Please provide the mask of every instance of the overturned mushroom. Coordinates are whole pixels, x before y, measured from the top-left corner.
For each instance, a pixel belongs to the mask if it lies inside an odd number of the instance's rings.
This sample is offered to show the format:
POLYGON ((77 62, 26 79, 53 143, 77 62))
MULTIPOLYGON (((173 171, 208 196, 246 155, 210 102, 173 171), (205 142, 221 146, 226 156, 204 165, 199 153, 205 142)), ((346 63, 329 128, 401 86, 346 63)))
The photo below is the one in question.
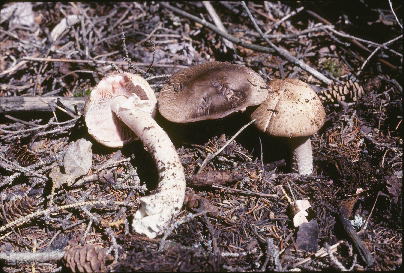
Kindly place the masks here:
POLYGON ((90 134, 99 142, 110 147, 122 147, 124 144, 139 138, 153 157, 159 172, 159 182, 158 187, 151 195, 140 198, 141 206, 134 216, 133 227, 135 231, 153 238, 162 233, 165 229, 174 215, 178 213, 183 204, 185 193, 185 177, 183 167, 172 143, 167 135, 151 116, 155 110, 156 98, 147 81, 138 75, 134 75, 127 73, 115 73, 103 79, 91 93, 85 107, 85 120, 90 134))
POLYGON ((325 111, 320 99, 314 91, 305 83, 297 79, 279 79, 271 81, 268 87, 269 94, 267 99, 252 113, 251 118, 256 119, 255 124, 258 129, 272 136, 287 137, 292 155, 292 169, 302 175, 311 174, 313 170, 313 163, 310 136, 317 132, 323 126, 325 119, 325 111))
POLYGON ((129 99, 135 104, 137 109, 142 109, 143 112, 148 114, 148 117, 154 116, 157 100, 153 91, 146 80, 137 75, 126 73, 121 74, 115 73, 103 79, 91 93, 85 106, 84 112, 86 124, 88 128, 88 132, 92 135, 95 140, 104 145, 110 147, 120 147, 137 139, 136 133, 127 126, 111 109, 112 102, 115 97, 123 96, 129 102, 126 104, 130 105, 129 99))
POLYGON ((170 121, 180 123, 192 122, 196 121, 222 118, 237 111, 244 111, 249 106, 257 105, 264 101, 268 94, 265 81, 254 71, 246 67, 225 62, 215 62, 205 63, 182 70, 174 74, 166 85, 161 90, 158 100, 159 111, 163 117, 170 121))

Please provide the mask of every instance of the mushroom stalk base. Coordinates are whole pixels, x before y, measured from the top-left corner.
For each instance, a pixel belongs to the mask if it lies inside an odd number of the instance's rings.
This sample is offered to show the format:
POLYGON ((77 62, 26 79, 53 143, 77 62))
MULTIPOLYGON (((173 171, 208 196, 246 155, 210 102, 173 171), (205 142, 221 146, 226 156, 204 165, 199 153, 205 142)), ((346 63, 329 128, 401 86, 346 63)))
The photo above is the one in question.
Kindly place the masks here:
POLYGON ((313 165, 312 150, 310 137, 295 137, 288 140, 289 145, 292 156, 291 162, 292 170, 302 175, 310 175, 313 171, 313 165))
POLYGON ((151 195, 140 198, 140 207, 135 214, 132 225, 135 232, 146 235, 151 239, 163 233, 174 216, 179 213, 184 201, 186 184, 184 170, 174 146, 167 134, 156 122, 150 115, 135 107, 126 97, 121 96, 116 98, 112 101, 111 108, 118 118, 126 124, 137 135, 154 159, 159 173, 159 181, 157 189, 151 195))

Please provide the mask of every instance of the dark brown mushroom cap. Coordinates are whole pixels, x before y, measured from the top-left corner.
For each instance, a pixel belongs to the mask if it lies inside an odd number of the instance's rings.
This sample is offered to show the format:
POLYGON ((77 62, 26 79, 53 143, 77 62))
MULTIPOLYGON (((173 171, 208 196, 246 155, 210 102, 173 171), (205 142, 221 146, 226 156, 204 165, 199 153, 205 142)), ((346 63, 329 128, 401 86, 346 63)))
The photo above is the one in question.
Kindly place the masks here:
POLYGON ((325 119, 325 111, 320 99, 311 87, 305 83, 297 79, 279 79, 271 81, 268 87, 268 98, 251 114, 251 119, 256 119, 255 124, 261 131, 266 132, 270 135, 284 137, 296 137, 309 136, 315 133, 323 126, 325 119))
POLYGON ((140 76, 128 73, 112 73, 101 80, 98 84, 92 91, 85 105, 84 113, 85 119, 89 134, 93 136, 95 140, 108 147, 121 147, 126 143, 130 142, 137 139, 132 130, 127 127, 111 110, 111 103, 114 98, 118 96, 124 96, 128 98, 128 106, 136 105, 136 107, 140 107, 153 116, 155 113, 155 108, 157 100, 153 91, 147 81, 140 76))
POLYGON ((169 82, 162 89, 158 98, 158 103, 159 111, 163 117, 173 122, 182 123, 204 120, 222 118, 236 111, 243 111, 249 106, 257 105, 264 101, 268 94, 265 81, 254 71, 246 67, 225 62, 215 62, 205 63, 177 72, 170 78, 169 82))

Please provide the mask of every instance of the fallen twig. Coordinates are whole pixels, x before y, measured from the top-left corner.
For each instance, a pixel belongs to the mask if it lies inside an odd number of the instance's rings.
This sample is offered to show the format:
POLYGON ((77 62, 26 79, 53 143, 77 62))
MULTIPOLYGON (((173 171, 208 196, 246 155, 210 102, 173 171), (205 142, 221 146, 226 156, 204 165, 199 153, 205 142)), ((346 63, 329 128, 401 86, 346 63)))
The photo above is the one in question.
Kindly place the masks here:
POLYGON ((303 62, 294 57, 288 52, 272 43, 264 34, 259 27, 256 22, 250 11, 244 1, 241 1, 241 3, 248 14, 254 26, 264 40, 277 52, 286 59, 302 68, 304 70, 308 72, 321 81, 326 84, 329 85, 333 82, 332 81, 316 70, 303 62))
POLYGON ((206 157, 198 171, 197 174, 201 173, 202 171, 206 166, 209 162, 211 160, 216 156, 219 154, 233 141, 243 130, 254 122, 255 122, 255 119, 254 119, 245 125, 230 138, 223 146, 214 153, 212 154, 210 154, 206 157))
MULTIPOLYGON (((385 43, 384 43, 376 48, 368 57, 364 62, 360 68, 357 74, 359 76, 363 69, 367 63, 374 55, 379 49, 388 45, 394 42, 403 37, 403 35, 401 35, 397 37, 385 43)), ((402 57, 402 53, 401 56, 399 57, 402 57)))
MULTIPOLYGON (((19 218, 0 227, 0 232, 4 232, 2 231, 9 229, 7 228, 17 227, 31 220, 31 219, 48 213, 76 207, 80 207, 90 205, 95 205, 100 204, 107 205, 111 203, 111 201, 100 200, 98 201, 79 202, 77 203, 60 206, 54 206, 50 208, 44 210, 40 210, 36 212, 30 214, 19 218)), ((118 205, 126 205, 126 203, 124 202, 119 202, 113 201, 113 204, 118 205)))
MULTIPOLYGON (((35 171, 29 169, 25 167, 20 166, 18 163, 11 161, 1 155, 0 156, 0 166, 1 164, 3 168, 13 171, 21 172, 25 173, 25 175, 33 176, 47 180, 48 178, 47 176, 40 174, 35 171)), ((11 176, 13 180, 16 177, 12 176, 11 176)), ((1 133, 1 129, 0 131, 1 133)))
POLYGON ((394 11, 391 0, 388 0, 390 7, 391 10, 397 22, 402 29, 403 27, 403 26, 400 22, 395 12, 394 11))
POLYGON ((374 260, 371 254, 362 241, 352 226, 350 221, 346 218, 347 213, 345 209, 341 206, 339 206, 339 211, 338 216, 348 237, 349 240, 353 245, 358 252, 362 259, 366 264, 367 266, 371 266, 373 264, 374 260))
POLYGON ((203 217, 206 224, 209 232, 211 236, 212 239, 213 251, 214 254, 218 254, 219 252, 218 246, 217 243, 217 239, 215 233, 215 231, 209 219, 206 215, 207 214, 203 214, 203 217))
POLYGON ((0 114, 8 113, 12 113, 24 111, 47 112, 52 112, 52 109, 49 105, 54 102, 59 100, 65 105, 69 108, 73 109, 77 108, 80 112, 84 107, 85 100, 83 97, 79 98, 55 97, 46 97, 42 96, 30 97, 25 97, 20 96, 16 97, 0 97, 0 114))
MULTIPOLYGON (((24 60, 43 62, 56 62, 77 63, 91 63, 100 64, 121 65, 126 66, 128 65, 126 61, 125 62, 111 61, 107 61, 87 60, 63 59, 47 58, 45 58, 25 57, 21 58, 24 60)), ((188 66, 173 64, 155 64, 152 66, 159 67, 173 67, 180 68, 184 69, 190 67, 188 66)), ((146 67, 150 65, 149 63, 145 63, 135 62, 136 63, 131 63, 135 66, 146 66, 146 67)))
MULTIPOLYGON (((345 33, 339 32, 334 29, 330 29, 330 31, 334 32, 335 34, 342 35, 350 40, 350 42, 351 42, 359 47, 363 50, 367 51, 367 52, 371 53, 372 51, 370 50, 355 39, 354 38, 353 36, 347 35, 345 33)), ((329 25, 333 25, 331 23, 319 15, 314 12, 310 10, 305 10, 306 12, 319 20, 325 24, 329 25)), ((393 69, 398 69, 398 67, 393 65, 385 60, 381 59, 383 58, 378 58, 378 61, 388 66, 393 69)))
POLYGON ((273 262, 276 268, 276 271, 281 272, 283 271, 283 269, 279 259, 279 251, 277 247, 273 244, 273 239, 269 237, 266 238, 267 250, 266 259, 261 269, 262 272, 265 272, 267 268, 267 264, 272 257, 273 261, 273 262))
POLYGON ((330 248, 330 246, 326 243, 325 242, 325 247, 329 256, 331 261, 342 271, 352 271, 354 267, 356 264, 356 254, 354 254, 354 259, 352 264, 350 268, 349 269, 345 268, 345 266, 339 261, 338 260, 334 255, 330 248))
POLYGON ((11 175, 6 177, 3 176, 3 178, 1 182, 0 183, 0 188, 1 188, 6 185, 9 184, 13 183, 14 179, 15 179, 21 175, 23 173, 19 172, 15 172, 11 175))
POLYGON ((19 69, 25 66, 27 62, 28 61, 22 61, 8 69, 3 71, 3 72, 0 73, 0 77, 4 75, 11 74, 12 74, 19 69))
POLYGON ((159 252, 164 250, 166 240, 169 235, 171 235, 172 231, 180 225, 192 220, 193 219, 196 217, 206 214, 207 212, 205 209, 204 211, 194 214, 192 214, 190 213, 183 218, 174 223, 168 228, 164 231, 164 235, 159 242, 159 252))
POLYGON ((345 241, 341 240, 340 241, 333 245, 329 247, 329 252, 327 250, 323 247, 319 250, 312 256, 306 258, 294 264, 293 263, 293 268, 294 268, 309 261, 313 260, 313 258, 319 258, 327 256, 330 251, 331 252, 333 252, 337 251, 337 247, 342 243, 345 241))
MULTIPOLYGON (((254 50, 261 52, 268 53, 272 53, 274 49, 280 54, 288 60, 295 64, 300 66, 303 69, 310 73, 314 76, 319 79, 327 85, 331 84, 332 81, 314 69, 297 59, 292 56, 287 52, 283 49, 279 48, 270 42, 271 48, 264 47, 250 44, 238 39, 231 35, 222 31, 212 24, 211 24, 205 20, 203 20, 184 11, 176 8, 164 2, 159 3, 159 4, 173 11, 182 15, 203 25, 207 27, 213 31, 217 33, 226 39, 238 45, 254 50)), ((263 33, 261 32, 264 37, 263 33)))
MULTIPOLYGON (((115 261, 117 261, 119 257, 119 249, 122 248, 122 247, 117 244, 116 238, 114 233, 110 226, 104 226, 106 235, 109 236, 110 240, 112 244, 113 249, 115 250, 114 255, 115 253, 115 261)), ((95 223, 99 226, 102 226, 102 222, 98 217, 91 213, 89 209, 84 206, 80 206, 79 208, 95 223)), ((69 196, 69 200, 70 198, 72 201, 77 203, 78 201, 73 196, 69 196)))
POLYGON ((377 195, 374 203, 370 213, 369 214, 364 224, 362 225, 361 230, 357 233, 359 234, 363 233, 365 229, 366 229, 369 222, 369 220, 373 212, 376 205, 376 203, 378 199, 379 196, 382 195, 386 197, 387 197, 389 196, 383 193, 384 192, 379 191, 377 195))
POLYGON ((283 269, 281 264, 279 258, 280 253, 278 249, 273 243, 273 239, 269 237, 265 237, 267 238, 265 239, 259 235, 254 225, 250 225, 250 227, 253 231, 256 236, 261 242, 262 243, 266 243, 267 247, 266 258, 261 268, 261 271, 264 272, 267 270, 267 266, 269 262, 270 259, 272 258, 277 271, 281 272, 283 269))
POLYGON ((48 252, 23 252, 19 253, 13 252, 0 252, 0 260, 4 260, 6 264, 27 263, 36 262, 43 262, 56 261, 62 259, 64 255, 65 251, 52 251, 48 252))
MULTIPOLYGON (((227 33, 227 31, 222 22, 220 18, 209 1, 202 1, 203 5, 204 5, 215 24, 220 30, 227 33)), ((224 42, 227 47, 233 50, 234 50, 234 46, 232 42, 226 39, 223 39, 224 42)), ((224 50, 225 54, 227 50, 225 46, 224 50)))
POLYGON ((243 41, 227 33, 222 31, 212 24, 203 19, 201 19, 188 13, 184 11, 174 7, 164 2, 159 3, 159 4, 181 15, 199 23, 204 26, 207 27, 221 36, 235 44, 240 45, 246 48, 247 48, 261 52, 268 53, 273 53, 274 51, 275 50, 269 48, 251 44, 243 41))
MULTIPOLYGON (((295 10, 297 11, 292 11, 292 12, 285 16, 280 20, 276 22, 273 26, 274 29, 278 28, 279 25, 291 17, 298 13, 304 9, 304 7, 299 7, 299 8, 295 10)), ((270 32, 271 32, 272 29, 268 30, 265 34, 266 35, 270 32)))
POLYGON ((279 196, 276 194, 270 194, 255 192, 246 190, 242 190, 236 189, 231 188, 218 185, 212 185, 213 188, 217 188, 225 190, 230 192, 234 192, 249 195, 253 195, 263 197, 270 197, 275 198, 279 196))

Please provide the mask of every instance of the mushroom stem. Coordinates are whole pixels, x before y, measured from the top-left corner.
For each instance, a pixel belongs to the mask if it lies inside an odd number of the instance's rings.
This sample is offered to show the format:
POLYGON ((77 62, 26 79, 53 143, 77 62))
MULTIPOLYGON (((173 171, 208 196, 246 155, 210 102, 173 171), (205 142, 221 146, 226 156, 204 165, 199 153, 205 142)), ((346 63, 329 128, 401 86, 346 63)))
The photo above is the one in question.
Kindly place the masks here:
POLYGON ((167 227, 170 221, 180 210, 184 201, 186 184, 184 170, 174 146, 172 142, 166 133, 149 114, 140 109, 135 108, 131 100, 123 96, 119 96, 114 98, 111 104, 111 108, 118 118, 128 126, 137 135, 154 159, 159 173, 159 182, 157 188, 152 195, 141 197, 140 200, 141 206, 134 216, 134 220, 132 224, 134 230, 138 233, 147 235, 149 238, 153 238, 162 233, 167 227))
POLYGON ((311 143, 310 137, 295 137, 287 139, 291 153, 291 166, 293 171, 298 173, 302 175, 310 175, 313 171, 313 163, 311 143))

